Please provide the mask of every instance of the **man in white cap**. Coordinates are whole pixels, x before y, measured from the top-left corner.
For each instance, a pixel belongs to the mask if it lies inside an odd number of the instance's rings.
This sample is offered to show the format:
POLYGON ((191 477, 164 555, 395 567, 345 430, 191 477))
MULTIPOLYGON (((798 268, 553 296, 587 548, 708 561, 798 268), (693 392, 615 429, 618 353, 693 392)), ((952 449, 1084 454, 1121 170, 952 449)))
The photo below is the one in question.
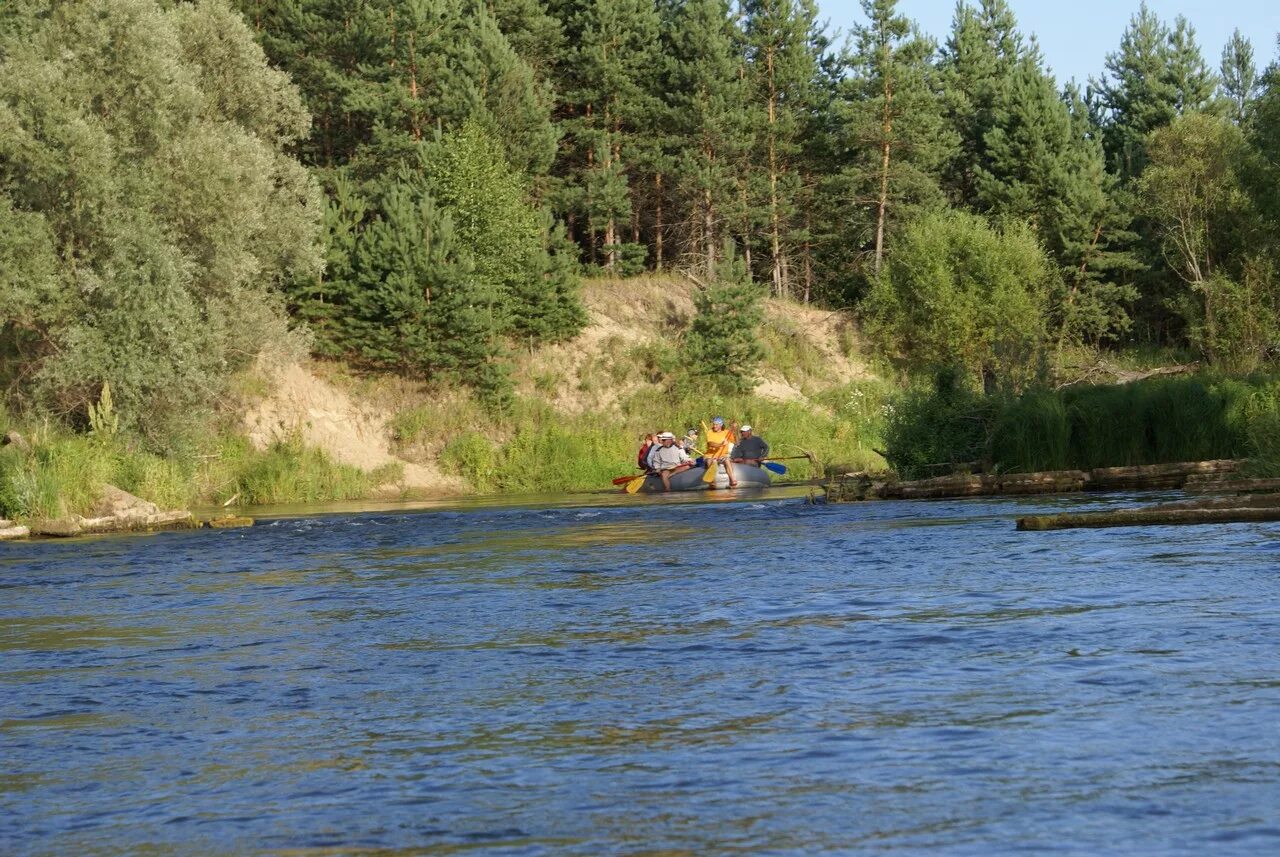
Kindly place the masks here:
POLYGON ((670 492, 670 475, 690 468, 692 464, 690 457, 681 446, 675 445, 675 435, 669 431, 662 431, 657 436, 658 443, 649 454, 649 467, 660 476, 663 482, 665 491, 670 492))
POLYGON ((764 439, 754 434, 752 428, 749 424, 743 424, 739 430, 739 439, 733 450, 733 462, 742 463, 758 466, 769 456, 769 446, 764 439))

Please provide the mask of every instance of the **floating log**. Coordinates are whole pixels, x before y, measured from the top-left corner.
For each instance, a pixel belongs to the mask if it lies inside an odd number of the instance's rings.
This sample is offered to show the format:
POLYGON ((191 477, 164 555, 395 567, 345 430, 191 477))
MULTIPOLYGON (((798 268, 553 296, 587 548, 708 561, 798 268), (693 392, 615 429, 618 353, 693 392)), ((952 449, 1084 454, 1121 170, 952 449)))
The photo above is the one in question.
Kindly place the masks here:
POLYGON ((1161 490, 1182 488, 1193 479, 1204 485, 1209 479, 1225 487, 1231 474, 1236 473, 1244 462, 1235 459, 1092 469, 1088 471, 1072 470, 998 474, 958 474, 911 481, 876 480, 866 473, 843 474, 823 485, 829 503, 877 499, 933 499, 987 496, 1018 496, 1086 491, 1161 490))
POLYGON ((1039 531, 1084 528, 1100 528, 1130 526, 1182 525, 1280 521, 1280 505, 1267 508, 1254 507, 1183 509, 1141 508, 1103 512, 1041 516, 1030 516, 1017 519, 1017 529, 1021 531, 1039 531))
POLYGON ((1088 472, 1087 490, 1117 491, 1122 490, 1154 490, 1180 488, 1193 476, 1202 477, 1206 475, 1223 475, 1237 472, 1244 462, 1232 459, 1186 462, 1118 467, 1096 468, 1088 472))
POLYGON ((1183 488, 1186 492, 1199 494, 1224 493, 1249 494, 1271 492, 1280 492, 1280 478, 1235 478, 1213 474, 1197 475, 1189 476, 1183 488))

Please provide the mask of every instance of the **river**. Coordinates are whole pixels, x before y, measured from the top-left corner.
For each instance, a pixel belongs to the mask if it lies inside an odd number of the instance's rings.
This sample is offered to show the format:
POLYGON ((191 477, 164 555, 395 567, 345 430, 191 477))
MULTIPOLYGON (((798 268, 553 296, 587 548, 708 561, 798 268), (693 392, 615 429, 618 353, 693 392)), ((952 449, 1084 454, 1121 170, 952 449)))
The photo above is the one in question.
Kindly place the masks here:
POLYGON ((599 495, 415 509, 377 507, 321 516, 278 516, 249 529, 0 545, 0 852, 18 855, 318 854, 688 855, 857 853, 1259 854, 1280 852, 1280 524, 1019 533, 1015 515, 1133 505, 1128 496, 811 505, 795 490, 730 500, 599 495))

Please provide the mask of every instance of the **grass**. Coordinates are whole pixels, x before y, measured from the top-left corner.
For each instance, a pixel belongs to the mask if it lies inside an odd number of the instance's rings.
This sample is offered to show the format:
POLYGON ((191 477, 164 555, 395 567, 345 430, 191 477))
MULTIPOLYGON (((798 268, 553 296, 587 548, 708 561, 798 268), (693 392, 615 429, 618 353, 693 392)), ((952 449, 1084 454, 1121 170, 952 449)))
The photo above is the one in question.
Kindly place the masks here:
MULTIPOLYGON (((808 404, 775 402, 750 396, 727 396, 712 392, 688 391, 678 397, 654 391, 638 392, 620 406, 621 415, 595 413, 567 416, 540 402, 520 398, 508 412, 483 425, 476 424, 445 439, 440 461, 444 469, 465 478, 480 492, 556 492, 609 488, 611 478, 636 472, 634 458, 641 439, 648 432, 667 429, 680 434, 717 414, 749 424, 769 442, 774 456, 802 456, 811 451, 822 462, 848 469, 883 468, 883 459, 874 451, 879 442, 888 388, 875 382, 830 390, 828 406, 815 408, 808 404)), ((807 461, 788 462, 788 479, 804 479, 814 475, 807 461)))
POLYGON ((759 329, 759 339, 763 349, 762 364, 776 371, 790 383, 794 384, 806 378, 819 378, 824 375, 829 361, 825 353, 815 345, 791 320, 781 317, 775 317, 767 320, 759 329))
POLYGON ((0 517, 23 520, 90 514, 105 484, 111 484, 167 509, 188 507, 199 502, 221 502, 236 496, 243 504, 314 502, 365 497, 379 486, 399 479, 398 467, 385 468, 369 473, 335 462, 319 450, 305 447, 297 438, 277 442, 265 451, 255 450, 245 438, 233 436, 212 439, 211 449, 163 456, 147 451, 135 438, 124 436, 99 437, 76 434, 45 424, 20 426, 29 448, 12 445, 0 448, 0 517))
POLYGON ((891 426, 887 440, 890 457, 905 477, 932 475, 931 466, 972 456, 994 470, 1014 472, 1138 465, 1226 458, 1251 458, 1256 469, 1280 472, 1280 378, 1258 375, 1236 378, 1207 373, 1176 378, 1154 378, 1123 385, 1076 386, 1054 391, 1037 389, 1016 397, 985 397, 968 390, 916 392, 899 400, 901 417, 891 426))

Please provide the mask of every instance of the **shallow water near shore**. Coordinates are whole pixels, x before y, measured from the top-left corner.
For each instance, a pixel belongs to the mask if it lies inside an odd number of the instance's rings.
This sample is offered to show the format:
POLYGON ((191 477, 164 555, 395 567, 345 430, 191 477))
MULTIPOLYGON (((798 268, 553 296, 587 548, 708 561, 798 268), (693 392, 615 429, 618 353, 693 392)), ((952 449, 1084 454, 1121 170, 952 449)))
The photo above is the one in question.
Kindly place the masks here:
POLYGON ((758 493, 643 498, 612 494, 351 507, 322 517, 276 508, 254 528, 0 545, 0 749, 0 844, 11 854, 806 854, 866 851, 1253 854, 1280 849, 1280 524, 1018 533, 1016 515, 1135 505, 1131 496, 806 505, 804 487, 758 493))

